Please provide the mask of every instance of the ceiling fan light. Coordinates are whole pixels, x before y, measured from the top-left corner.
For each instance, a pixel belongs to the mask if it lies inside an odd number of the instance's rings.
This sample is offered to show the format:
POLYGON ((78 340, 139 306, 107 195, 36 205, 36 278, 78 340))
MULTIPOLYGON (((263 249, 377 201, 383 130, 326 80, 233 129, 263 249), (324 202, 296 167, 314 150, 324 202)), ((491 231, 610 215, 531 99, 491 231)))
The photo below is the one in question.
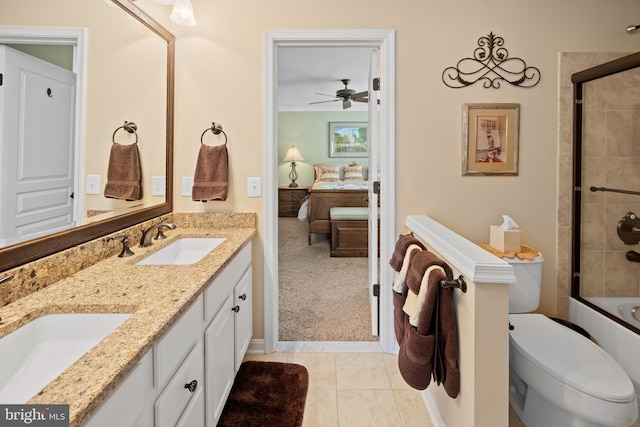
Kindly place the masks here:
POLYGON ((172 12, 169 18, 172 22, 182 26, 195 26, 197 23, 193 13, 193 8, 190 0, 175 0, 172 12))

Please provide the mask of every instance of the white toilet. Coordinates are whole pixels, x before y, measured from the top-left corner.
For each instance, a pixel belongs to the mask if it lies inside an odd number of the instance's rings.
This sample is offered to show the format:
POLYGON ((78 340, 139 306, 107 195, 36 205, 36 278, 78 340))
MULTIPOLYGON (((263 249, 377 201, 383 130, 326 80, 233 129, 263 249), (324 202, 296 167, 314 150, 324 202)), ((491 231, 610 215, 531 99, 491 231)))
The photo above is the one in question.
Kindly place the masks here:
POLYGON ((634 388, 627 374, 614 359, 592 341, 575 331, 540 314, 529 314, 538 308, 540 294, 543 256, 539 256, 531 261, 505 258, 514 268, 517 283, 509 284, 510 336, 509 352, 510 370, 510 405, 526 427, 619 427, 633 425, 639 415, 634 388))

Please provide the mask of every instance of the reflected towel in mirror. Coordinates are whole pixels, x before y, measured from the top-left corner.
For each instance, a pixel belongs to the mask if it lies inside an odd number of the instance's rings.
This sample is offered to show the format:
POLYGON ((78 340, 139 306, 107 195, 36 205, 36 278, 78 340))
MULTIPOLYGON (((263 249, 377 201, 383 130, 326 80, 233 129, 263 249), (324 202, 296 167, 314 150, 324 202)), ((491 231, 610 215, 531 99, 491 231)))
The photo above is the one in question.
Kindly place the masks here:
POLYGON ((104 192, 104 196, 108 198, 124 199, 129 201, 141 199, 142 195, 141 182, 141 168, 139 154, 137 144, 122 145, 114 142, 111 149, 107 175, 107 181, 104 192))

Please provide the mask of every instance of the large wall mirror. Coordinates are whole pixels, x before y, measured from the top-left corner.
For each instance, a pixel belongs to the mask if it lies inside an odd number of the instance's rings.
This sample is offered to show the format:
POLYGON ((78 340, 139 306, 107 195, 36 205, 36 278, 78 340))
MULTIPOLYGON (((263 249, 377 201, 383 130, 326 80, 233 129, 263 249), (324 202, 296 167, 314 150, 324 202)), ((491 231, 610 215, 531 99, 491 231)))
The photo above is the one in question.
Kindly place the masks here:
MULTIPOLYGON (((19 216, 31 207, 7 182, 11 180, 0 176, 0 272, 105 235, 172 211, 174 61, 175 37, 129 0, 0 0, 0 72, 5 74, 0 92, 0 111, 21 111, 22 108, 1 108, 10 101, 5 60, 10 55, 36 57, 36 61, 54 64, 53 69, 72 75, 70 81, 51 76, 40 91, 37 84, 43 72, 19 80, 35 80, 34 98, 37 102, 58 101, 66 96, 69 113, 47 123, 33 123, 20 117, 16 126, 6 117, 0 117, 0 171, 14 169, 11 179, 27 181, 43 169, 37 161, 70 180, 66 192, 44 189, 34 200, 51 200, 51 212, 66 204, 68 224, 59 225, 56 219, 40 221, 46 225, 15 233, 7 232, 5 225, 17 217, 8 207, 12 203, 18 206, 19 216), (110 155, 114 143, 125 145, 137 143, 142 194, 134 200, 105 197, 104 190, 107 181, 110 155), (49 142, 52 128, 67 128, 70 150, 64 155, 49 142), (29 151, 19 145, 28 133, 35 134, 29 151), (124 131, 124 122, 134 122, 137 128, 135 134, 124 131), (29 156, 28 152, 47 154, 29 156), (11 144, 19 140, 17 148, 11 144)), ((45 181, 41 175, 36 180, 45 181)))

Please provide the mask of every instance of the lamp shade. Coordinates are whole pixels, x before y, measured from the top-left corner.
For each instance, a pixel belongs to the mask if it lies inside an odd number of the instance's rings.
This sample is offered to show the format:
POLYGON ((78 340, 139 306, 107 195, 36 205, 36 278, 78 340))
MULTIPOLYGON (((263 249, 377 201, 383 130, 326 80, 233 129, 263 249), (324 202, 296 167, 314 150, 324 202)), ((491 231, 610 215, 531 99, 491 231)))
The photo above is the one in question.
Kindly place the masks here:
POLYGON ((292 145, 288 150, 283 160, 285 162, 304 161, 304 159, 300 153, 297 147, 296 147, 292 145))
POLYGON ((190 0, 175 0, 172 11, 169 17, 171 21, 179 25, 186 26, 195 26, 197 23, 193 13, 193 8, 190 0))

